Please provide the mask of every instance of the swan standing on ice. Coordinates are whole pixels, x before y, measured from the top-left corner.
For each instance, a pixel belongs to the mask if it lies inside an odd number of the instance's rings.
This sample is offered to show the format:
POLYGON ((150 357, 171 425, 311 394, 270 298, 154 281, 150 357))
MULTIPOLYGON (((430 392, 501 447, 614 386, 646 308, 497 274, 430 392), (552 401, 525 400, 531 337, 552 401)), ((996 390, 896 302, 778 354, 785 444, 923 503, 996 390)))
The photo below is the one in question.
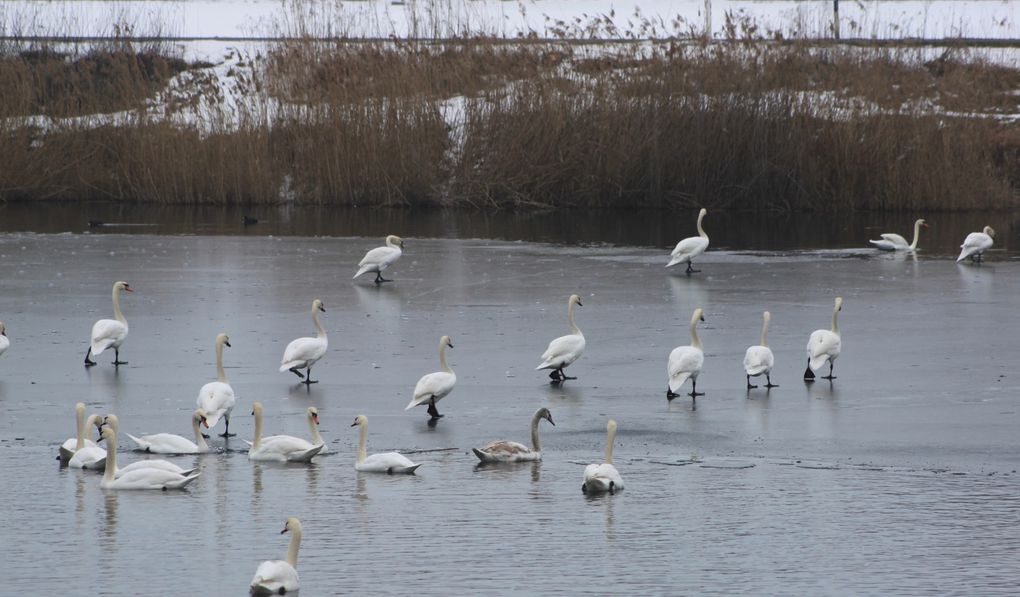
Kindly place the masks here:
POLYGON ((687 267, 685 271, 688 274, 701 272, 692 268, 693 259, 706 251, 709 245, 709 238, 702 227, 702 220, 707 213, 707 209, 701 208, 697 221, 697 229, 700 236, 685 238, 678 243, 671 254, 671 259, 666 266, 667 268, 682 263, 687 263, 687 267))
POLYGON ((10 341, 6 334, 6 328, 4 323, 0 320, 0 355, 4 354, 4 352, 8 349, 10 345, 10 341))
POLYGON ((624 489, 622 478, 612 462, 612 454, 617 428, 616 422, 611 419, 607 425, 607 443, 604 464, 589 464, 584 471, 584 479, 581 491, 588 493, 595 493, 608 492, 612 495, 615 491, 624 489))
POLYGON ((248 455, 250 460, 259 461, 292 462, 310 462, 323 448, 324 444, 314 445, 304 439, 286 435, 278 435, 262 438, 263 418, 263 408, 261 402, 254 402, 252 414, 255 418, 255 432, 254 439, 251 443, 248 455))
POLYGON ((574 314, 574 305, 583 306, 579 295, 573 293, 568 300, 568 321, 571 332, 567 335, 559 337, 551 341, 542 356, 543 361, 535 370, 553 369, 549 376, 555 382, 559 382, 576 379, 576 377, 567 377, 562 370, 577 360, 584 352, 586 345, 585 337, 575 323, 574 314))
POLYGON ((127 321, 120 309, 120 292, 125 291, 131 293, 133 292, 128 283, 123 281, 118 281, 112 287, 112 300, 115 319, 102 319, 95 322, 92 329, 90 346, 83 362, 86 367, 97 365, 90 357, 99 355, 107 349, 112 347, 115 351, 115 360, 113 364, 117 366, 128 363, 119 359, 119 348, 127 337, 129 330, 127 321))
POLYGON ((399 236, 391 235, 385 238, 386 246, 375 248, 367 252, 363 258, 359 263, 359 269, 353 277, 356 278, 365 273, 372 272, 376 273, 375 284, 392 281, 383 278, 381 273, 401 257, 404 244, 402 239, 399 236))
POLYGON ((75 405, 76 427, 76 436, 65 440, 59 449, 59 459, 63 462, 68 462, 77 450, 87 446, 97 446, 96 442, 86 437, 86 433, 91 430, 91 426, 86 427, 85 418, 86 405, 80 402, 75 405))
POLYGON ((350 427, 359 426, 359 444, 355 469, 360 472, 374 472, 392 474, 413 474, 417 468, 421 466, 421 463, 415 463, 398 452, 390 452, 367 455, 367 417, 363 415, 358 415, 350 427))
POLYGON ((109 449, 105 467, 105 472, 99 487, 104 489, 127 490, 154 489, 166 490, 171 489, 182 489, 199 477, 201 473, 194 473, 186 475, 153 467, 147 467, 123 472, 120 477, 116 477, 117 467, 116 462, 117 440, 117 434, 114 427, 108 425, 103 427, 102 438, 106 440, 109 449))
POLYGON ((956 261, 959 262, 969 257, 972 262, 979 263, 983 262, 983 252, 993 247, 995 232, 991 226, 985 226, 982 232, 969 233, 961 247, 961 252, 956 261))
MULTIPOLYGON (((97 470, 102 469, 105 465, 108 454, 106 450, 94 444, 81 447, 75 451, 68 462, 68 466, 72 468, 77 468, 97 470)), ((102 421, 101 415, 94 414, 89 416, 85 424, 86 428, 90 429, 94 426, 99 426, 102 421)))
MULTIPOLYGON (((163 459, 142 459, 134 462, 122 468, 118 466, 115 470, 114 477, 118 479, 129 472, 134 470, 146 468, 153 468, 182 475, 187 477, 197 469, 185 469, 175 464, 163 459)), ((119 427, 119 420, 117 416, 113 414, 108 414, 98 425, 101 434, 103 428, 109 426, 119 436, 120 432, 119 427)))
POLYGON ((774 355, 768 345, 767 336, 771 318, 770 312, 766 310, 763 314, 763 322, 760 345, 747 347, 743 363, 747 379, 747 389, 753 389, 758 387, 750 383, 750 377, 756 377, 764 374, 767 380, 766 389, 779 386, 771 383, 770 374, 774 364, 774 355))
POLYGON ((290 371, 305 381, 302 382, 308 385, 319 382, 311 379, 310 374, 312 366, 326 354, 328 346, 327 336, 318 319, 318 312, 325 312, 324 306, 321 300, 315 299, 312 304, 312 317, 317 333, 316 337, 306 337, 295 339, 288 344, 281 363, 280 372, 290 371), (298 369, 307 369, 307 377, 301 373, 298 369))
POLYGON ((206 415, 206 427, 212 429, 222 417, 225 422, 225 430, 220 437, 231 437, 237 435, 229 433, 229 422, 231 412, 236 402, 234 392, 228 381, 223 364, 223 346, 231 347, 227 334, 221 333, 217 335, 215 346, 217 366, 217 381, 207 383, 201 388, 196 401, 197 405, 206 415))
POLYGON ((810 336, 807 346, 808 365, 804 374, 804 381, 814 381, 815 377, 814 370, 819 370, 827 361, 829 365, 829 375, 821 377, 832 381, 836 377, 832 375, 834 362, 841 352, 841 337, 837 317, 844 300, 840 297, 836 297, 832 317, 831 330, 820 329, 813 332, 810 336))
POLYGON ((474 453, 483 463, 496 462, 516 462, 541 460, 542 456, 538 430, 540 420, 544 419, 554 426, 555 424, 548 408, 543 407, 537 410, 534 414, 531 421, 531 449, 519 443, 505 440, 492 442, 482 448, 472 448, 474 453))
POLYGON ((281 560, 264 561, 258 567, 250 585, 250 595, 283 595, 289 592, 297 592, 300 588, 299 578, 296 569, 302 533, 302 527, 298 518, 292 516, 286 520, 284 529, 279 534, 290 532, 291 537, 285 562, 281 560))
POLYGON ((445 353, 446 347, 453 348, 452 339, 448 336, 443 336, 440 340, 438 349, 441 371, 427 374, 419 379, 414 390, 413 398, 405 408, 405 410, 428 403, 428 413, 433 420, 443 417, 436 408, 436 403, 451 392, 456 383, 456 375, 447 363, 445 353))
POLYGON ((179 435, 167 433, 162 433, 137 437, 130 434, 125 434, 138 445, 139 449, 147 452, 161 454, 191 454, 204 453, 210 450, 201 431, 201 425, 208 427, 207 419, 203 410, 199 409, 193 412, 192 421, 193 434, 195 438, 194 442, 179 435))
POLYGON ((895 233, 887 233, 881 234, 882 240, 869 240, 877 249, 887 251, 914 251, 917 247, 919 236, 919 232, 922 227, 926 229, 929 228, 924 219, 917 219, 914 224, 914 233, 912 242, 908 244, 904 237, 895 233))
POLYGON ((702 369, 704 361, 704 354, 702 345, 697 333, 697 323, 704 320, 702 308, 698 308, 693 312, 690 324, 691 345, 687 346, 679 346, 673 349, 669 356, 667 366, 668 384, 666 398, 671 400, 679 395, 679 390, 689 377, 692 382, 692 390, 689 396, 696 401, 696 397, 705 394, 696 392, 696 380, 702 369))

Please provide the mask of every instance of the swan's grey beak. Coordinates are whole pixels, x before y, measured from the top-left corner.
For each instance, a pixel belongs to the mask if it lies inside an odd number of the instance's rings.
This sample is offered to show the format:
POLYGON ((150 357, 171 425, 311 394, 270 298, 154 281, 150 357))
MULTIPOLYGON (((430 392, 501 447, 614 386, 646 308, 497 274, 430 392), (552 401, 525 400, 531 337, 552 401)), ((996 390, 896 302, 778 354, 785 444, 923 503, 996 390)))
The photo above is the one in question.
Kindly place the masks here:
POLYGON ((232 347, 232 346, 229 341, 225 341, 224 344, 224 345, 228 347, 232 347))
POLYGON ((280 534, 283 534, 287 532, 288 530, 289 529, 285 526, 283 530, 281 530, 280 534))
POLYGON ((583 306, 583 304, 580 299, 579 301, 578 299, 577 304, 579 306, 583 306))
POLYGON ((320 305, 319 308, 320 311, 322 312, 326 312, 324 306, 320 305))
POLYGON ((350 427, 353 427, 358 426, 358 422, 356 421, 350 425, 352 426, 350 427))
POLYGON ((704 322, 705 320, 704 316, 703 315, 700 317, 700 321, 704 322))
POLYGON ((546 419, 550 422, 551 425, 555 426, 555 424, 551 416, 546 419))

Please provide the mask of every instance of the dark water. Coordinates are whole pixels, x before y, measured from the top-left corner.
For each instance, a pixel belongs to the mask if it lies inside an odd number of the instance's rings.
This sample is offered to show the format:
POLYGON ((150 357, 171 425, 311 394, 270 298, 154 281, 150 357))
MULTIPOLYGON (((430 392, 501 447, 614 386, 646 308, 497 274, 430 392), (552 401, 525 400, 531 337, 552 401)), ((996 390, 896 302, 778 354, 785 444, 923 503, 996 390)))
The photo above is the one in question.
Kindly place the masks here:
MULTIPOLYGON (((305 530, 299 567, 304 594, 910 594, 1016 594, 1020 556, 1020 379, 1016 373, 1017 262, 1015 252, 993 251, 983 267, 955 265, 950 241, 911 258, 848 248, 848 236, 781 249, 795 240, 776 232, 772 245, 709 252, 695 278, 666 274, 665 228, 689 235, 693 222, 648 220, 649 241, 632 240, 624 218, 587 225, 588 217, 491 217, 474 227, 472 214, 328 215, 258 232, 240 227, 238 214, 169 210, 151 223, 143 210, 125 213, 123 222, 160 225, 78 234, 0 233, 0 312, 13 346, 0 360, 0 551, 6 594, 243 594, 259 561, 284 557, 288 538, 278 534, 287 515, 301 517, 305 530), (73 404, 83 400, 93 412, 116 412, 126 433, 174 432, 186 435, 198 388, 215 377, 212 341, 219 330, 231 334, 225 362, 238 398, 232 440, 212 439, 219 453, 171 459, 204 471, 187 492, 103 492, 97 473, 59 468, 55 447, 74 432, 73 404), (304 408, 317 405, 332 453, 310 466, 253 465, 240 450, 252 431, 250 405, 256 399, 265 403, 267 432, 305 436, 304 408), (703 399, 665 401, 665 360, 673 346, 688 343, 687 324, 694 307, 705 307, 703 399), (104 353, 91 371, 80 367, 91 322, 110 315, 109 290, 115 279, 127 279, 137 291, 122 300, 132 331, 120 354, 131 363, 115 370, 104 353), (331 350, 315 370, 320 383, 309 391, 276 369, 287 341, 313 332, 307 309, 315 297, 324 299, 331 350), (585 355, 567 371, 580 379, 558 388, 533 369, 550 338, 566 332, 565 302, 572 291, 584 297, 576 318, 589 343, 585 355), (479 469, 469 449, 496 438, 527 441, 529 416, 540 406, 550 407, 557 426, 541 426, 545 459, 541 464, 479 469), (422 410, 403 411, 418 376, 437 369, 436 344, 443 333, 454 337, 449 361, 458 374, 458 388, 439 404, 446 417, 431 429, 422 410), (846 298, 840 321, 844 346, 833 382, 802 383, 806 336, 829 323, 833 297, 846 298), (352 468, 358 433, 348 426, 359 412, 370 418, 369 451, 404 450, 425 464, 414 478, 357 474, 352 468), (607 417, 620 422, 615 457, 628 488, 617 495, 589 498, 580 493, 583 465, 601 460, 607 417), (397 282, 380 287, 350 278, 363 252, 390 231, 405 235, 408 251, 391 271, 397 282), (759 338, 761 310, 774 313, 770 339, 777 361, 772 392, 744 391, 742 352, 759 338), (555 244, 506 240, 517 230, 555 244)), ((35 226, 39 232, 82 231, 81 215, 60 213, 35 226)), ((977 229, 980 221, 932 218, 933 228, 977 229)), ((3 218, 3 228, 22 231, 26 221, 3 218)), ((1006 222, 996 244, 1012 235, 1006 222)), ((121 452, 122 463, 145 456, 121 452)))

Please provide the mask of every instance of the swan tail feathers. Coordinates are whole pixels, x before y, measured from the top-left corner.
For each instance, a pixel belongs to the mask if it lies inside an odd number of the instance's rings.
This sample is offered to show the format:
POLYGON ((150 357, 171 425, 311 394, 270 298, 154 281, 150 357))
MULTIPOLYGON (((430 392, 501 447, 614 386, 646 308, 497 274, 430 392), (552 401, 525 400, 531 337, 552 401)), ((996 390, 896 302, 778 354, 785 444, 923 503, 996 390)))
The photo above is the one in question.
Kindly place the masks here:
POLYGON ((810 360, 809 366, 811 370, 817 370, 823 367, 824 365, 830 358, 828 354, 821 354, 823 355, 813 356, 810 360))
POLYGON ((254 443, 247 440, 241 440, 250 447, 253 447, 254 443))
POLYGON ((213 429, 223 415, 221 414, 214 414, 212 415, 207 415, 207 425, 209 429, 213 429))
POLYGON ((354 276, 351 278, 354 279, 370 271, 372 267, 371 265, 363 265, 365 266, 361 266, 354 276))
POLYGON ((423 463, 418 463, 410 466, 402 467, 395 467, 392 472, 398 474, 415 474, 415 472, 423 463))
POLYGON ((491 456, 487 453, 477 448, 472 448, 473 453, 478 457, 480 461, 485 462, 489 462, 492 460, 491 456))
POLYGON ((138 448, 144 450, 148 448, 148 442, 146 442, 140 438, 134 436, 130 434, 126 434, 136 445, 137 443, 138 448))
POLYGON ((405 408, 405 411, 425 403, 427 400, 428 396, 421 397, 417 397, 412 399, 405 408))
POLYGON ((290 454, 287 459, 293 462, 308 462, 324 448, 324 444, 319 444, 307 450, 290 454))
POLYGON ((691 375, 690 373, 682 373, 677 375, 670 378, 669 383, 670 390, 674 392, 678 392, 679 390, 691 375))
POLYGON ((181 480, 172 482, 168 482, 165 487, 169 489, 180 489, 185 487, 200 476, 202 473, 194 473, 196 474, 187 475, 181 480))

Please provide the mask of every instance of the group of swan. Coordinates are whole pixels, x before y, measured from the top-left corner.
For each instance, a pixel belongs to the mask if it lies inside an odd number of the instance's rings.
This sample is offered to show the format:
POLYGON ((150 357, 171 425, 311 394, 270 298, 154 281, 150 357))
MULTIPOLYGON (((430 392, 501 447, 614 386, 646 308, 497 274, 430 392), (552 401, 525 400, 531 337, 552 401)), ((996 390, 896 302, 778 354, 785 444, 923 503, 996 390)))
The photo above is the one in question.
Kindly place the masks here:
POLYGON ((386 237, 385 242, 385 246, 375 248, 367 252, 359 263, 359 269, 352 278, 356 278, 368 272, 376 272, 375 284, 391 281, 382 277, 382 272, 401 257, 404 244, 402 239, 399 236, 391 235, 386 237))
MULTIPOLYGON (((310 462, 312 458, 321 452, 325 447, 324 443, 314 444, 307 440, 289 435, 278 435, 262 437, 263 423, 263 405, 259 402, 254 402, 252 411, 255 421, 254 438, 252 442, 248 442, 250 446, 248 456, 250 460, 259 461, 292 462, 310 462)), ((310 411, 308 416, 317 419, 317 412, 314 416, 310 411)))
MULTIPOLYGON (((704 321, 703 310, 699 308, 694 311, 690 323, 691 345, 675 347, 670 354, 667 363, 667 399, 671 400, 679 395, 680 388, 690 378, 693 390, 688 394, 692 399, 705 394, 696 390, 696 381, 705 361, 703 347, 697 332, 697 323, 704 321)), ((814 372, 829 363, 829 374, 822 379, 836 379, 832 374, 834 362, 841 352, 841 339, 838 324, 838 314, 842 307, 843 301, 842 297, 835 297, 831 329, 816 330, 810 335, 806 348, 808 360, 808 366, 804 374, 805 381, 812 381, 816 378, 814 372)), ((768 344, 768 331, 771 319, 771 313, 766 310, 763 314, 763 322, 760 344, 748 347, 743 361, 748 390, 756 388, 749 378, 764 375, 767 381, 765 387, 769 389, 779 386, 771 382, 770 374, 774 365, 774 356, 768 344)))

